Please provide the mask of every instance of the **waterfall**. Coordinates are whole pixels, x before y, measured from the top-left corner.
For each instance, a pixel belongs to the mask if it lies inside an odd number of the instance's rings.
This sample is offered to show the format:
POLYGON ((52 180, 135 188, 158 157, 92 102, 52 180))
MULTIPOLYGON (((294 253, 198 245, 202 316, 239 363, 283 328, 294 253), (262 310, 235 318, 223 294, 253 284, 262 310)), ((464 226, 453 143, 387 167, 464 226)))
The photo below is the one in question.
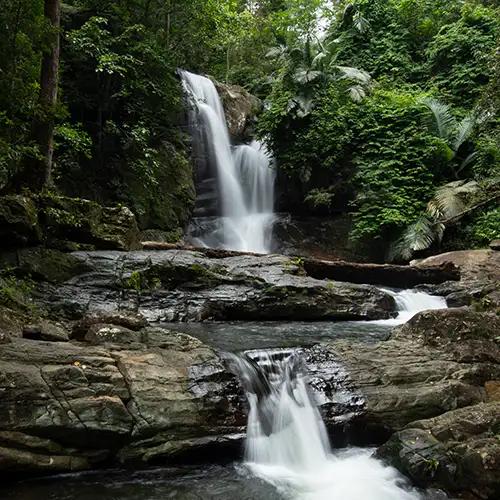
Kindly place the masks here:
POLYGON ((192 127, 203 128, 203 134, 197 134, 198 139, 203 141, 209 162, 215 166, 217 181, 220 218, 217 220, 216 228, 196 238, 196 243, 206 246, 261 253, 268 253, 271 247, 274 198, 274 186, 275 174, 269 154, 264 145, 255 140, 249 145, 240 145, 232 147, 221 101, 213 82, 208 78, 181 70, 181 76, 187 94, 198 112, 192 127))
POLYGON ((351 500, 413 500, 421 498, 418 494, 405 488, 405 481, 394 468, 386 466, 372 457, 370 450, 348 449, 341 452, 332 453, 324 424, 308 385, 307 376, 307 367, 299 349, 277 349, 268 351, 248 351, 240 355, 228 355, 230 368, 237 374, 246 393, 249 405, 245 453, 246 467, 255 475, 272 484, 287 498, 310 500, 334 499, 351 500))
POLYGON ((419 312, 427 310, 446 309, 447 305, 445 297, 430 295, 426 293, 409 289, 397 291, 389 289, 381 289, 385 292, 393 296, 396 303, 398 314, 396 318, 385 320, 377 320, 373 323, 396 325, 405 323, 419 312))

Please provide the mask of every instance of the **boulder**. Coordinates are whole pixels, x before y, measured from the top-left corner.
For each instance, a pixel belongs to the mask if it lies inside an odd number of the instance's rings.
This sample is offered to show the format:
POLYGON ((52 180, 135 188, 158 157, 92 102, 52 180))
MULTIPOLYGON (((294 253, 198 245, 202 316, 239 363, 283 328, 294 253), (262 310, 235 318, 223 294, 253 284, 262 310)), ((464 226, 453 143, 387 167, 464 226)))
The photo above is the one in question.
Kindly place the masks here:
POLYGON ((433 485, 446 488, 449 492, 462 494, 466 492, 482 499, 497 499, 500 495, 500 444, 498 438, 498 430, 500 426, 500 401, 488 403, 482 403, 450 411, 433 418, 413 422, 395 434, 378 451, 379 457, 383 458, 409 476, 417 485, 425 487, 433 485))
POLYGON ((39 246, 40 247, 22 248, 12 251, 0 253, 0 265, 5 266, 19 274, 28 276, 33 279, 45 281, 52 283, 58 283, 69 279, 73 276, 84 272, 88 269, 84 262, 77 258, 69 254, 56 250, 39 246))
POLYGON ((46 195, 39 198, 39 218, 45 229, 46 237, 51 245, 56 245, 68 241, 86 245, 92 245, 96 248, 103 249, 109 249, 128 250, 140 247, 139 240, 139 232, 134 214, 125 206, 105 207, 93 201, 82 199, 51 195, 46 195))
POLYGON ((111 461, 149 462, 160 458, 170 459, 206 444, 226 444, 240 438, 245 425, 243 397, 235 377, 225 369, 222 361, 214 351, 192 337, 158 328, 147 328, 139 332, 128 330, 127 335, 137 335, 138 342, 120 342, 126 330, 122 328, 118 338, 107 338, 103 345, 93 346, 88 343, 62 342, 38 342, 15 337, 8 343, 0 343, 0 475, 22 474, 28 471, 49 472, 87 469, 111 461))
POLYGON ((127 311, 112 311, 108 312, 102 311, 101 312, 87 315, 73 325, 71 337, 80 340, 84 338, 91 328, 95 325, 111 325, 124 328, 128 330, 136 331, 146 326, 147 326, 147 320, 141 314, 127 311))
POLYGON ((249 129, 262 107, 261 101, 243 88, 239 86, 221 83, 214 81, 217 90, 222 102, 230 135, 234 138, 241 139, 250 138, 249 129))
POLYGON ((497 240, 492 240, 489 245, 489 248, 493 250, 498 251, 500 250, 500 239, 495 239, 497 240))
MULTIPOLYGON (((265 255, 232 255, 212 258, 195 251, 182 250, 139 252, 81 252, 70 254, 89 269, 56 287, 45 287, 38 297, 40 305, 48 308, 55 314, 78 319, 85 315, 117 310, 139 312, 150 322, 165 321, 238 320, 284 319, 299 320, 331 319, 335 320, 354 319, 359 320, 388 318, 395 313, 395 302, 391 295, 373 286, 344 283, 328 280, 319 280, 305 275, 300 261, 282 256, 265 255)), ((99 323, 116 323, 107 319, 95 321, 99 323)))
POLYGON ((9 248, 39 243, 42 238, 42 231, 38 219, 37 209, 35 204, 31 198, 21 195, 8 195, 0 197, 0 247, 9 248))
POLYGON ((68 334, 65 328, 61 324, 57 324, 50 321, 42 319, 33 324, 25 325, 23 328, 22 336, 28 339, 45 341, 56 342, 65 342, 69 340, 68 334))
POLYGON ((468 250, 449 252, 413 262, 412 266, 427 270, 430 266, 443 265, 449 262, 460 269, 460 280, 455 282, 447 282, 433 286, 425 286, 426 290, 436 294, 445 296, 450 306, 456 307, 465 306, 471 306, 478 310, 498 310, 500 306, 500 290, 498 286, 500 279, 500 253, 491 249, 483 249, 479 250, 468 250))
POLYGON ((364 409, 351 423, 367 441, 383 440, 415 420, 431 418, 452 410, 486 401, 488 397, 484 387, 487 382, 500 380, 500 352, 498 344, 498 332, 500 328, 500 318, 493 314, 474 312, 463 308, 421 312, 393 333, 389 340, 373 344, 344 341, 329 342, 324 345, 344 367, 353 388, 359 390, 366 401, 364 409))

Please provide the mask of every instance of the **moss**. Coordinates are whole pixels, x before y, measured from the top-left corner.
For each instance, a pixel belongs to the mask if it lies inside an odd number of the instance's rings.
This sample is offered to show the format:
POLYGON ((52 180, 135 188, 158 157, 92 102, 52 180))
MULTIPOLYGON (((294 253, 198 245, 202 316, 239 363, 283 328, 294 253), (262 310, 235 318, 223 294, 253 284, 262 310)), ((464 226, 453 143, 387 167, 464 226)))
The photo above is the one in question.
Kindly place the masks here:
POLYGON ((0 276, 0 305, 15 310, 24 312, 35 313, 36 309, 32 299, 32 296, 35 285, 33 281, 29 277, 21 278, 17 277, 9 270, 4 270, 0 276))
POLYGON ((105 207, 93 201, 63 196, 48 192, 38 196, 39 218, 44 228, 47 241, 71 241, 88 245, 93 245, 97 248, 125 250, 139 248, 137 224, 132 213, 125 206, 105 207))
POLYGON ((196 195, 194 185, 192 166, 185 152, 176 148, 170 144, 164 143, 157 151, 156 166, 149 182, 145 182, 143 178, 133 172, 129 172, 125 180, 128 190, 126 197, 126 201, 135 214, 141 229, 160 229, 171 233, 174 241, 178 240, 183 228, 190 218, 196 195))
POLYGON ((38 243, 42 237, 42 232, 39 224, 37 210, 36 206, 33 200, 29 197, 21 195, 9 195, 0 197, 0 246, 3 247, 38 243))

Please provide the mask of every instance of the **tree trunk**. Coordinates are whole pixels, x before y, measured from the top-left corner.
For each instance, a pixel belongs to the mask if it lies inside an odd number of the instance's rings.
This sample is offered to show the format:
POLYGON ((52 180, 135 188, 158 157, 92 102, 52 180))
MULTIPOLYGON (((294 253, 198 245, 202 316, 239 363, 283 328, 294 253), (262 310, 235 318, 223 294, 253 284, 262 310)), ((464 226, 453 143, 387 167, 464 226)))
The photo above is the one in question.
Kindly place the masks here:
POLYGON ((60 0, 45 0, 44 13, 53 31, 52 43, 45 50, 42 57, 40 80, 39 111, 33 123, 33 131, 34 139, 38 144, 41 156, 40 160, 35 161, 28 167, 29 171, 26 180, 28 187, 36 191, 43 189, 50 181, 51 175, 54 145, 54 115, 57 99, 60 45, 60 0))

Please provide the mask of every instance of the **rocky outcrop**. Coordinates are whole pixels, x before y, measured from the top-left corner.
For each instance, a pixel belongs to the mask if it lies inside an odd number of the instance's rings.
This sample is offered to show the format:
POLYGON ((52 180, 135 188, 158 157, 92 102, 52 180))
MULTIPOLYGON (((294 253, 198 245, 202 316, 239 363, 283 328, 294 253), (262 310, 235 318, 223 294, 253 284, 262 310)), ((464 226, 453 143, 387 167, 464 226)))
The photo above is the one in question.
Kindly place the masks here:
POLYGON ((49 243, 63 249, 70 249, 79 248, 79 244, 87 245, 91 248, 126 250, 134 249, 139 247, 139 232, 134 214, 125 206, 109 207, 104 207, 95 202, 87 200, 60 196, 44 196, 39 200, 40 212, 40 219, 45 229, 46 237, 49 243))
POLYGON ((372 286, 315 279, 304 275, 300 261, 274 255, 263 256, 245 255, 211 258, 195 251, 177 250, 162 251, 114 252, 76 252, 70 255, 86 270, 55 286, 42 283, 37 301, 53 314, 77 319, 87 313, 108 310, 121 310, 139 312, 151 321, 256 320, 270 319, 314 320, 319 319, 375 319, 388 318, 395 310, 394 299, 388 294, 372 286))
POLYGON ((37 207, 31 198, 20 195, 9 195, 0 197, 0 239, 1 243, 0 247, 14 247, 20 245, 35 244, 41 241, 42 235, 42 231, 38 219, 37 207))
POLYGON ((93 344, 75 342, 48 342, 15 338, 8 343, 0 344, 0 474, 80 470, 115 461, 144 463, 159 459, 169 459, 200 447, 223 445, 241 437, 245 422, 240 389, 234 377, 225 368, 216 353, 194 338, 162 329, 148 328, 135 331, 115 328, 114 336, 96 334, 100 341, 93 344))
POLYGON ((378 450, 378 455, 394 465, 412 479, 415 484, 425 487, 436 485, 453 493, 467 492, 477 498, 488 499, 497 499, 500 495, 500 446, 498 438, 498 431, 500 427, 500 401, 492 401, 450 411, 434 418, 413 422, 392 436, 390 440, 378 450))
POLYGON ((277 214, 273 226, 273 252, 289 255, 299 255, 312 258, 330 260, 366 261, 367 257, 357 252, 349 237, 352 226, 352 218, 347 215, 323 217, 305 216, 299 216, 288 214, 277 214))
POLYGON ((214 83, 221 99, 225 114, 228 128, 230 135, 236 139, 248 139, 251 135, 249 130, 255 120, 256 114, 262 109, 262 102, 243 88, 239 86, 226 84, 214 81, 214 83))
MULTIPOLYGON (((164 329, 151 327, 137 328, 141 318, 115 314, 87 317, 74 327, 82 341, 60 342, 13 338, 7 343, 0 343, 0 475, 83 470, 113 463, 127 463, 144 464, 161 461, 176 461, 209 453, 233 457, 240 453, 247 412, 246 401, 239 383, 228 367, 230 363, 219 354, 193 337, 164 329)), ((334 427, 357 415, 363 407, 364 399, 346 383, 346 373, 341 364, 319 346, 298 350, 310 369, 310 382, 327 424, 334 427)))
POLYGON ((49 247, 65 251, 80 249, 110 249, 127 250, 139 248, 139 233, 135 217, 129 209, 123 206, 111 207, 104 207, 92 201, 49 194, 30 197, 18 195, 0 197, 0 248, 17 248, 42 243, 49 247))
POLYGON ((500 318, 493 314, 475 312, 461 309, 447 309, 420 313, 394 332, 389 340, 373 344, 342 341, 328 343, 324 346, 343 364, 353 388, 358 389, 366 401, 364 411, 350 423, 369 440, 386 439, 395 431, 400 430, 413 421, 434 417, 455 409, 483 402, 488 398, 485 384, 500 380, 500 350, 498 339, 500 328, 500 318))
POLYGON ((443 283, 433 287, 426 287, 426 289, 436 294, 445 296, 449 305, 454 307, 471 306, 479 310, 498 310, 500 306, 500 252, 490 249, 483 249, 479 250, 467 250, 450 252, 434 256, 421 260, 412 262, 412 266, 422 269, 427 269, 437 265, 454 264, 460 271, 461 280, 443 283))

